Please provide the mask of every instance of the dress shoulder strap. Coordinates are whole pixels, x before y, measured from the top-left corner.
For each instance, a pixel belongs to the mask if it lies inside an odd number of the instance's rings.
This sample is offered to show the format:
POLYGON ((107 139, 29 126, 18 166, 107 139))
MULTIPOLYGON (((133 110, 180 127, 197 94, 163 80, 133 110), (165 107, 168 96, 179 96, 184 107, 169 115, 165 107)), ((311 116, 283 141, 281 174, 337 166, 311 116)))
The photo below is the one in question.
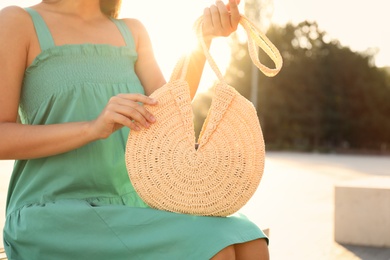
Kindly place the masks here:
POLYGON ((32 19, 35 29, 40 45, 41 51, 43 51, 50 48, 55 46, 55 44, 49 29, 46 24, 42 17, 38 12, 33 9, 29 8, 25 8, 25 9, 30 15, 32 19))
POLYGON ((124 39, 127 46, 133 49, 135 49, 135 45, 133 36, 130 30, 126 24, 123 20, 120 20, 112 18, 110 19, 114 22, 121 33, 124 39))

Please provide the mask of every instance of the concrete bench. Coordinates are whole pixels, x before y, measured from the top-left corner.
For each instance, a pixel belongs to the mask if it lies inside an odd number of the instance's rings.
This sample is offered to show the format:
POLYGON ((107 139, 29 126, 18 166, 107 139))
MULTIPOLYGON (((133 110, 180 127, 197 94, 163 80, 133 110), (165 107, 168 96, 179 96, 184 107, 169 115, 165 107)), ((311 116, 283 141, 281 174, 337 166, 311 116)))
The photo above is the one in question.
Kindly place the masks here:
POLYGON ((334 231, 335 241, 342 244, 381 247, 390 247, 390 177, 370 177, 354 181, 342 183, 335 186, 334 231))
POLYGON ((5 252, 3 248, 0 248, 0 260, 6 260, 7 258, 5 254, 5 252))
POLYGON ((262 230, 267 237, 271 236, 270 235, 270 229, 268 228, 266 228, 262 230))

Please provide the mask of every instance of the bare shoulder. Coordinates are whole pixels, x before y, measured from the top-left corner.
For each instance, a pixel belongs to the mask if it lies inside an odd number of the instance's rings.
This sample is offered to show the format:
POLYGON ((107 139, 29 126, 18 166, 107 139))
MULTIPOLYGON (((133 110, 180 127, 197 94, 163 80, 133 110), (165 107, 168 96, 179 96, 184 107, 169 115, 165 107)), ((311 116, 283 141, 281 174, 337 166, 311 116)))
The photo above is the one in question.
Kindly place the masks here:
POLYGON ((26 66, 30 43, 31 43, 31 36, 34 31, 33 24, 29 15, 26 11, 19 7, 11 6, 0 10, 0 72, 0 110, 1 112, 0 121, 15 122, 17 115, 17 110, 24 73, 26 66))
POLYGON ((0 10, 0 24, 3 26, 0 26, 0 32, 1 36, 6 36, 6 38, 11 40, 15 37, 19 41, 23 39, 28 39, 31 35, 30 33, 34 32, 32 21, 30 16, 23 8, 16 6, 9 6, 0 10))
POLYGON ((132 31, 132 32, 134 31, 135 33, 139 32, 146 31, 145 27, 141 21, 137 19, 131 18, 126 18, 122 19, 132 31))
POLYGON ((2 24, 5 23, 4 25, 21 25, 25 23, 27 21, 31 20, 30 16, 29 15, 23 8, 16 6, 9 6, 2 9, 0 9, 0 19, 2 24))
POLYGON ((131 18, 124 18, 126 19, 122 19, 126 24, 129 28, 131 32, 133 35, 136 46, 139 46, 139 43, 141 43, 145 44, 145 41, 149 42, 149 35, 146 28, 143 24, 142 22, 137 19, 131 18))

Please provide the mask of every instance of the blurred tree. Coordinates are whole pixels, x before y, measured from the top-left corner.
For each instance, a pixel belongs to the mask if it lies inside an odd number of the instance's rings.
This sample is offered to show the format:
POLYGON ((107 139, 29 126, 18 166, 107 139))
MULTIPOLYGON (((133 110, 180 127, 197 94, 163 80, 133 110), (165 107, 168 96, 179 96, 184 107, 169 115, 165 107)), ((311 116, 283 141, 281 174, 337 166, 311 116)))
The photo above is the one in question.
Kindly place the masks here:
MULTIPOLYGON (((268 78, 259 73, 257 81, 257 108, 265 139, 268 149, 287 149, 311 151, 375 151, 390 152, 390 69, 381 69, 374 66, 374 58, 377 50, 371 49, 361 53, 353 52, 347 47, 343 46, 336 40, 332 40, 327 33, 321 30, 315 22, 305 21, 296 25, 288 24, 282 27, 271 24, 267 31, 267 35, 280 51, 284 60, 284 65, 281 72, 275 78, 268 78)), ((244 96, 250 100, 254 100, 251 86, 253 82, 253 68, 247 49, 247 43, 241 40, 239 32, 231 37, 231 62, 225 77, 229 83, 233 86, 244 96)), ((196 132, 198 133, 210 106, 212 95, 212 89, 207 93, 197 95, 194 105, 196 132)), ((272 2, 268 0, 247 0, 246 5, 248 12, 254 12, 253 16, 258 15, 259 11, 256 6, 272 6, 272 2)), ((260 51, 259 58, 265 64, 272 67, 272 63, 266 55, 260 51)))
MULTIPOLYGON (((283 149, 316 150, 333 150, 342 148, 355 149, 385 150, 390 148, 390 101, 390 95, 389 74, 373 65, 375 50, 369 50, 364 53, 355 53, 335 40, 331 41, 326 33, 320 30, 316 23, 306 21, 296 25, 288 24, 284 27, 271 26, 267 34, 271 41, 278 47, 284 59, 284 67, 278 76, 274 78, 268 78, 263 75, 259 75, 259 83, 258 110, 268 148, 283 149)), ((246 43, 242 43, 236 40, 232 45, 232 61, 226 76, 231 85, 235 86, 241 94, 249 98, 249 92, 251 69, 251 63, 247 50, 246 43)), ((260 54, 260 58, 266 65, 273 66, 264 54, 260 54)))

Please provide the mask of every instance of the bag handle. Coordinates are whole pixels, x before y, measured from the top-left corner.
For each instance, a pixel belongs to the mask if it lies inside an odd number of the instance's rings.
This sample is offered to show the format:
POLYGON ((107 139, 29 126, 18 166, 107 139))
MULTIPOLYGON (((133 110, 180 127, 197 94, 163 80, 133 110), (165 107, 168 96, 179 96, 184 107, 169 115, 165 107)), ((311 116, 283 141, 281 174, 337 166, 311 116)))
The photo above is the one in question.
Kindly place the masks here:
MULTIPOLYGON (((245 29, 248 40, 248 46, 249 54, 253 63, 257 66, 257 68, 267 76, 272 77, 278 74, 282 67, 283 61, 279 51, 275 46, 266 36, 266 35, 259 30, 256 25, 243 15, 241 15, 239 23, 245 29), (275 68, 270 68, 262 64, 259 59, 258 46, 271 58, 275 65, 275 68)), ((202 27, 203 23, 203 16, 197 19, 194 25, 198 38, 201 44, 206 58, 217 77, 221 82, 225 82, 225 79, 211 55, 207 47, 203 37, 202 27)), ((179 79, 184 80, 187 70, 189 61, 189 57, 185 57, 180 59, 175 68, 171 76, 171 81, 179 79)))
POLYGON ((248 39, 248 48, 250 56, 253 62, 259 69, 264 74, 269 77, 273 77, 277 75, 280 71, 283 64, 283 60, 279 51, 275 46, 268 38, 265 34, 260 31, 254 23, 244 16, 241 16, 240 23, 243 26, 247 33, 248 39), (259 59, 258 50, 256 46, 260 47, 270 58, 275 64, 275 68, 273 69, 266 66, 261 63, 259 59))

